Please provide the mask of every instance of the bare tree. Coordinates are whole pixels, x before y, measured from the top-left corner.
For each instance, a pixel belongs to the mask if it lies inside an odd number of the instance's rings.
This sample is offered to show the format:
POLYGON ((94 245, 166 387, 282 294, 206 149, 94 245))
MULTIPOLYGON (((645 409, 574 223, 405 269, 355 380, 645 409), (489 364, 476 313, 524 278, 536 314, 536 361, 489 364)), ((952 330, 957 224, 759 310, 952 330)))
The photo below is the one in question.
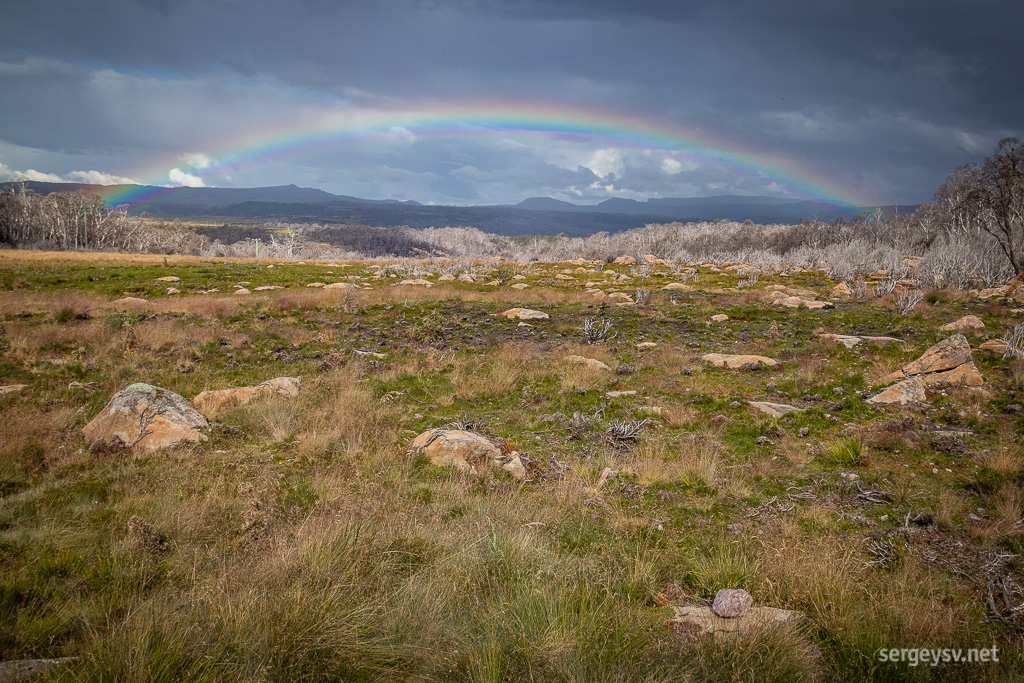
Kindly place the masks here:
POLYGON ((936 201, 944 211, 949 230, 954 233, 967 234, 980 231, 994 239, 1016 275, 1024 273, 1024 144, 1018 138, 1005 138, 999 142, 992 156, 985 159, 984 163, 964 166, 950 174, 936 195, 936 201))

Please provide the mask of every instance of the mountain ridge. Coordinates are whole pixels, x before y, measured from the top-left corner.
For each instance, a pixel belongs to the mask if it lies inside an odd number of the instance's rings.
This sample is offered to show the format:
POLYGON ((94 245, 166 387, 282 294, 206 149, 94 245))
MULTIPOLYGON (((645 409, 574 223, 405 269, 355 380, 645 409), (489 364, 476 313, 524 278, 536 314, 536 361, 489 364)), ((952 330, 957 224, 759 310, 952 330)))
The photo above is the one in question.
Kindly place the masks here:
MULTIPOLYGON (((733 196, 651 199, 644 201, 614 197, 593 205, 580 205, 548 197, 528 198, 514 205, 484 205, 470 206, 428 205, 413 201, 365 199, 292 184, 257 188, 164 188, 153 186, 113 186, 25 181, 26 188, 41 194, 62 191, 85 191, 105 197, 132 194, 146 197, 145 201, 128 207, 131 213, 163 218, 271 219, 284 221, 361 224, 373 227, 407 226, 417 228, 452 226, 471 226, 500 235, 583 235, 601 231, 616 232, 653 223, 714 221, 720 219, 768 224, 777 223, 795 224, 810 219, 825 221, 851 218, 864 210, 827 203, 775 197, 733 196)), ((914 207, 905 207, 901 212, 911 212, 914 207)), ((897 207, 888 207, 889 214, 897 207)))

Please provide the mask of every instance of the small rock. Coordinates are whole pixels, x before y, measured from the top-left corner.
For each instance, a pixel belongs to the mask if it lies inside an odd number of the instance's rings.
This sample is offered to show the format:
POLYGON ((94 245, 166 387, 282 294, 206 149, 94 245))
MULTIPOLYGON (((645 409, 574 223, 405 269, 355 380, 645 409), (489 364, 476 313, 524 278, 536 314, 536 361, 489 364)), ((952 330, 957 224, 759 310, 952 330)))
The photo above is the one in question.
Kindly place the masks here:
POLYGON ((967 315, 953 322, 947 324, 940 327, 939 330, 943 332, 948 332, 969 333, 985 329, 985 325, 979 317, 972 315, 967 315))
POLYGON ((710 317, 710 321, 714 323, 722 323, 728 321, 729 319, 728 315, 724 314, 717 314, 710 317))
POLYGON ((587 366, 592 369, 596 369, 610 372, 611 368, 606 364, 598 360, 577 355, 568 355, 563 358, 563 361, 576 364, 582 364, 587 366))
POLYGON ((701 356, 702 361, 709 362, 718 367, 723 368, 744 370, 749 369, 758 369, 762 367, 774 367, 779 364, 779 361, 767 357, 755 355, 735 355, 727 354, 712 353, 701 356))
POLYGON ((805 437, 809 436, 810 432, 810 428, 808 427, 803 427, 798 430, 798 436, 801 437, 805 437))
POLYGON ((204 391, 194 397, 192 402, 203 414, 211 416, 219 412, 229 405, 236 406, 248 404, 256 396, 274 394, 288 398, 296 397, 301 389, 301 377, 280 377, 265 381, 254 386, 230 388, 218 390, 204 391))
POLYGON ((724 618, 733 618, 740 617, 748 613, 753 604, 753 598, 747 591, 740 589, 722 589, 717 592, 712 605, 712 609, 717 616, 724 618))
POLYGON ((516 318, 522 320, 537 320, 548 319, 551 317, 547 313, 540 311, 524 308, 513 308, 500 313, 497 315, 511 319, 516 318))
POLYGON ((793 412, 802 412, 802 409, 790 405, 777 403, 768 402, 752 401, 749 405, 764 413, 777 418, 793 412))
POLYGON ((20 392, 26 388, 27 388, 27 384, 14 384, 8 385, 0 386, 0 396, 8 395, 20 392))
POLYGON ((181 281, 180 277, 174 276, 163 276, 165 277, 156 278, 157 281, 164 282, 169 282, 176 283, 181 281))
POLYGON ((610 391, 605 394, 607 398, 619 398, 629 396, 634 396, 637 392, 634 390, 621 390, 619 391, 610 391))

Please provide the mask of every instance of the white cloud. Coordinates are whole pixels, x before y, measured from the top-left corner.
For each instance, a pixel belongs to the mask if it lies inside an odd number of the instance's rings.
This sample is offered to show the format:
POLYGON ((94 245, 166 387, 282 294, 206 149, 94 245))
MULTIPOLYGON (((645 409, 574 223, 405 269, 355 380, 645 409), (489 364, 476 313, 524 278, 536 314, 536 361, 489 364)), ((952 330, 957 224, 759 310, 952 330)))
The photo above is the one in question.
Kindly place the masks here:
POLYGON ((74 182, 99 185, 141 184, 138 181, 130 178, 118 176, 94 170, 88 171, 74 171, 69 173, 64 177, 74 182))
POLYGON ((86 171, 72 171, 63 176, 52 173, 41 172, 33 169, 22 171, 15 170, 0 162, 0 181, 27 181, 61 183, 81 183, 99 185, 132 184, 138 184, 134 179, 117 176, 94 170, 86 171))
POLYGON ((178 168, 172 168, 168 174, 169 179, 175 186, 190 187, 206 187, 204 182, 200 177, 182 171, 178 168))
POLYGON ((668 175, 675 175, 684 171, 691 172, 698 169, 699 165, 689 160, 683 161, 670 157, 665 157, 662 162, 661 167, 662 172, 668 175))
POLYGON ((189 153, 181 156, 180 160, 194 169, 199 170, 206 169, 212 165, 212 160, 210 156, 204 153, 189 153))
POLYGON ((625 169, 625 165, 622 156, 617 150, 611 149, 599 149, 594 152, 583 166, 593 172, 602 179, 604 179, 613 174, 617 177, 621 177, 625 169))

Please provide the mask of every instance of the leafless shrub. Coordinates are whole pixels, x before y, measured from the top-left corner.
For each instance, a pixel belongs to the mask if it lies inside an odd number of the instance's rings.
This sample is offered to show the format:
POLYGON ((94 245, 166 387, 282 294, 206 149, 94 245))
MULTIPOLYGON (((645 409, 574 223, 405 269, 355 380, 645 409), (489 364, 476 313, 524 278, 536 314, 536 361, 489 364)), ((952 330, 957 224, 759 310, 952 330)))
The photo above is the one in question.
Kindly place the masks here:
POLYGON ((639 289, 634 292, 634 301, 636 305, 643 305, 649 300, 650 296, 650 291, 645 289, 639 289))
POLYGON ((611 340, 618 334, 613 332, 609 335, 614 323, 609 319, 588 318, 583 321, 582 330, 583 334, 588 344, 592 344, 611 340))
POLYGON ((918 303, 924 299, 924 294, 921 290, 904 287, 902 287, 895 290, 894 297, 894 303, 898 312, 904 316, 910 313, 918 303))
POLYGON ((649 417, 638 421, 630 421, 614 419, 610 421, 609 426, 605 432, 605 436, 608 440, 616 442, 638 440, 642 435, 644 429, 650 421, 649 417))
POLYGON ((1004 359, 1014 358, 1015 359, 1020 359, 1024 358, 1024 323, 1018 323, 1004 340, 1007 345, 1003 355, 1004 359))

